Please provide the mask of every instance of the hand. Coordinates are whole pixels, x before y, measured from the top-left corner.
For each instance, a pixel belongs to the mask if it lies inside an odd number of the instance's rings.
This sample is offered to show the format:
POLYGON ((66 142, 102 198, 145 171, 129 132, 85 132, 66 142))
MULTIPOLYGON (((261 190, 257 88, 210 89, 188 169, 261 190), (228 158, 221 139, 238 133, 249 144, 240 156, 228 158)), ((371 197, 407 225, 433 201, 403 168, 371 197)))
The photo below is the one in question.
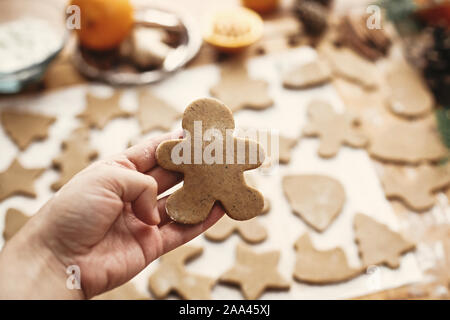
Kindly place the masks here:
POLYGON ((182 175, 158 167, 155 158, 156 147, 163 141, 175 136, 172 134, 153 139, 133 147, 110 159, 96 162, 78 174, 67 184, 11 239, 0 255, 0 298, 52 298, 89 298, 119 286, 132 278, 158 257, 196 237, 212 225, 222 217, 223 211, 220 206, 215 205, 209 217, 201 224, 189 226, 177 224, 171 221, 166 212, 165 207, 166 197, 157 201, 157 196, 181 181, 182 175), (82 290, 70 290, 66 288, 66 268, 70 265, 77 265, 80 269, 82 290))

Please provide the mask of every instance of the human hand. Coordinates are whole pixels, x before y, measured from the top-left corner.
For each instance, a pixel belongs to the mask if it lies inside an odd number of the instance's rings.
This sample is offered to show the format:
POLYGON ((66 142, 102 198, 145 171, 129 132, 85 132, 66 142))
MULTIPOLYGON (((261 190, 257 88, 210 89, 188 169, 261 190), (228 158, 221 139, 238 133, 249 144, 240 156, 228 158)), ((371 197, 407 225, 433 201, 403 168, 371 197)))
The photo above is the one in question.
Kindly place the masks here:
POLYGON ((158 257, 196 237, 220 219, 224 212, 220 205, 215 205, 207 219, 202 223, 190 226, 177 224, 171 221, 166 212, 165 207, 166 198, 157 200, 157 196, 181 181, 182 177, 179 173, 170 172, 158 166, 155 157, 156 148, 163 141, 172 138, 179 138, 182 134, 168 134, 156 139, 151 139, 107 160, 98 161, 79 173, 54 196, 8 243, 0 255, 0 298, 51 298, 89 298, 119 286, 132 278, 158 257), (70 290, 66 288, 66 268, 71 265, 76 265, 80 268, 81 284, 82 290, 70 290))

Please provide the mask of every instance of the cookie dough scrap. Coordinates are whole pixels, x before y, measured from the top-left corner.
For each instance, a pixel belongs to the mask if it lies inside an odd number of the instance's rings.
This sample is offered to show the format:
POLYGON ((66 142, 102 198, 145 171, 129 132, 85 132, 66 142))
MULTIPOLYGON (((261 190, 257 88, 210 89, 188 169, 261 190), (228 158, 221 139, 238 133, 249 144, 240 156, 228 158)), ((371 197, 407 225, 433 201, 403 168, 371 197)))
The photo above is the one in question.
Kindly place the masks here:
POLYGON ((379 72, 375 64, 363 58, 352 50, 347 48, 338 49, 330 46, 324 46, 321 51, 327 59, 334 74, 353 82, 363 87, 368 90, 376 89, 379 85, 380 81, 379 72))
POLYGON ((86 95, 86 108, 78 117, 83 120, 86 125, 91 128, 99 129, 103 129, 109 121, 115 118, 122 117, 128 117, 132 115, 129 112, 121 109, 119 104, 121 96, 121 91, 115 91, 111 96, 107 98, 103 98, 97 97, 88 92, 86 95))
POLYGON ((5 218, 5 222, 3 234, 3 237, 6 242, 10 240, 25 224, 30 218, 19 210, 11 208, 6 213, 5 218))
POLYGON ((153 130, 160 130, 167 131, 171 129, 173 123, 183 115, 175 109, 168 103, 155 95, 149 90, 141 89, 138 93, 139 109, 138 107, 137 116, 141 129, 142 135, 153 130))
POLYGON ((345 145, 356 148, 362 148, 368 146, 368 139, 357 126, 359 121, 356 117, 348 113, 344 113, 340 114, 335 112, 332 106, 326 102, 322 101, 312 101, 308 107, 308 115, 310 120, 308 124, 306 124, 303 130, 303 134, 308 137, 318 137, 320 140, 320 144, 318 152, 319 156, 323 158, 331 158, 336 156, 341 146, 345 145))
POLYGON ((345 191, 340 182, 330 177, 319 175, 293 175, 284 177, 282 183, 284 192, 294 212, 302 218, 309 225, 319 232, 325 231, 342 210, 346 199, 345 191))
POLYGON ((177 293, 182 299, 191 300, 205 300, 211 298, 211 291, 216 281, 207 277, 191 273, 185 270, 185 263, 195 258, 202 254, 203 250, 201 247, 196 247, 185 245, 163 255, 160 259, 160 264, 157 269, 150 277, 148 283, 149 290, 154 294, 156 298, 161 299, 165 298, 172 292, 177 293))
POLYGON ((357 214, 354 219, 355 240, 364 266, 367 267, 374 265, 384 264, 389 267, 394 269, 400 267, 400 257, 404 254, 415 249, 415 244, 412 243, 404 239, 400 234, 390 230, 387 226, 376 221, 367 215, 361 214, 357 214))
POLYGON ((223 66, 221 72, 221 81, 210 89, 210 94, 214 97, 222 101, 234 112, 245 108, 259 110, 267 109, 273 105, 273 101, 268 92, 269 85, 265 80, 254 79, 250 78, 245 67, 242 62, 236 62, 234 61, 223 66))
POLYGON ((332 284, 347 281, 361 274, 365 270, 361 268, 353 268, 349 266, 345 252, 340 248, 336 248, 328 250, 317 250, 314 246, 308 234, 303 234, 296 242, 294 246, 296 250, 296 261, 293 276, 297 281, 312 284, 332 284))
POLYGON ((184 173, 184 185, 169 197, 166 204, 166 210, 172 220, 185 224, 194 224, 204 221, 207 217, 216 201, 220 201, 228 216, 236 220, 248 220, 260 214, 264 206, 264 199, 260 192, 246 184, 244 177, 244 171, 258 168, 264 160, 264 151, 258 143, 252 140, 233 137, 231 135, 235 127, 234 121, 231 111, 218 100, 206 98, 197 100, 190 104, 185 111, 182 124, 187 134, 186 139, 169 140, 159 145, 156 152, 156 158, 159 165, 165 169, 184 173), (215 132, 218 136, 212 142, 195 140, 196 136, 205 137, 205 132, 215 132), (172 160, 173 149, 183 151, 183 158, 177 164, 172 160), (238 145, 246 148, 239 147, 241 156, 238 158, 238 145), (203 125, 198 127, 199 122, 203 125))
POLYGON ((60 171, 60 176, 58 180, 50 186, 54 191, 58 190, 72 178, 76 174, 89 165, 99 154, 89 146, 89 129, 82 127, 75 130, 67 140, 62 143, 62 152, 58 157, 53 160, 53 166, 60 171))
POLYGON ((392 63, 387 73, 386 78, 387 86, 389 90, 388 98, 390 110, 397 115, 410 118, 422 116, 431 112, 435 103, 433 96, 420 75, 407 62, 400 60, 392 63))
POLYGON ((322 85, 330 81, 332 76, 331 71, 327 64, 319 60, 316 60, 297 67, 293 70, 287 73, 283 77, 283 86, 288 89, 305 89, 314 87, 322 85))
POLYGON ((370 139, 371 143, 368 149, 370 155, 379 160, 398 163, 415 165, 424 161, 437 162, 445 158, 448 154, 448 150, 442 142, 434 120, 428 119, 423 121, 419 120, 413 122, 409 121, 400 121, 380 126, 378 130, 373 130, 370 139))
POLYGON ((440 165, 433 166, 425 165, 415 168, 402 168, 391 166, 385 166, 383 174, 381 177, 382 184, 387 198, 401 200, 406 206, 415 211, 421 212, 429 210, 435 205, 436 201, 434 194, 439 191, 444 189, 450 186, 450 169, 448 166, 440 165))
POLYGON ((44 168, 30 169, 23 167, 17 159, 14 159, 7 170, 0 173, 0 201, 1 201, 11 196, 20 195, 35 198, 36 194, 34 186, 35 180, 41 176, 45 170, 44 168))
POLYGON ((240 235, 242 239, 249 243, 254 244, 262 242, 267 239, 267 232, 264 226, 260 224, 257 220, 258 218, 256 217, 250 220, 244 221, 237 221, 230 218, 226 216, 224 216, 213 226, 205 232, 205 237, 209 240, 219 242, 223 241, 230 237, 234 232, 240 235))
POLYGON ((1 115, 1 119, 3 128, 20 150, 25 150, 32 142, 44 140, 48 137, 48 132, 50 127, 56 120, 54 117, 48 116, 25 112, 11 111, 4 111, 1 115))
POLYGON ((146 300, 150 298, 140 293, 132 282, 129 282, 125 284, 107 292, 97 296, 92 299, 94 300, 146 300))
POLYGON ((280 255, 279 251, 273 251, 262 253, 255 253, 246 246, 238 243, 236 254, 236 262, 235 266, 223 274, 219 280, 221 282, 239 286, 245 298, 251 300, 258 299, 265 291, 270 289, 279 290, 288 290, 290 287, 290 283, 281 276, 277 269, 280 255))

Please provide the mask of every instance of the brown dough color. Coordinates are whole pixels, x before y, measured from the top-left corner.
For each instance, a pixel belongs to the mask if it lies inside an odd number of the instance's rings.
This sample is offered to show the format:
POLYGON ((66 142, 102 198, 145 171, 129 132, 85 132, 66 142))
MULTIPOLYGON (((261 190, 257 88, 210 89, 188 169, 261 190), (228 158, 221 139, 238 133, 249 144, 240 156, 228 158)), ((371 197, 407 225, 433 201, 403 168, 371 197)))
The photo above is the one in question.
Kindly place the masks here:
POLYGON ((296 261, 294 272, 294 278, 299 281, 311 284, 330 284, 337 283, 349 280, 357 276, 362 273, 364 269, 359 268, 355 269, 349 266, 345 252, 341 248, 337 248, 321 251, 316 249, 313 245, 309 235, 305 234, 299 238, 295 244, 295 248, 297 252, 296 261))
POLYGON ((283 78, 283 84, 285 88, 292 89, 305 89, 317 86, 323 85, 331 80, 331 71, 327 65, 321 61, 318 60, 302 65, 287 73, 283 78))
POLYGON ((220 242, 225 240, 229 237, 234 233, 236 233, 240 235, 242 239, 249 243, 256 244, 264 241, 267 237, 267 232, 265 228, 257 221, 257 217, 247 221, 237 221, 225 216, 221 219, 213 226, 205 232, 205 237, 210 240, 220 242))
POLYGON ((410 117, 419 117, 431 112, 434 105, 434 99, 430 91, 427 87, 424 81, 418 72, 411 67, 406 61, 395 61, 390 67, 386 76, 387 85, 390 91, 389 98, 389 106, 391 111, 399 116, 410 117))
POLYGON ((34 185, 35 180, 46 170, 42 168, 36 169, 27 169, 23 167, 17 159, 14 159, 10 166, 6 171, 0 172, 0 201, 14 195, 20 195, 35 198, 36 196, 34 185))
MULTIPOLYGON (((244 177, 246 182, 248 186, 249 186, 256 189, 258 187, 256 182, 252 175, 248 172, 244 175, 244 177)), ((267 214, 271 209, 271 203, 269 198, 265 196, 264 197, 264 204, 262 212, 259 214, 262 215, 267 214)))
POLYGON ((304 135, 310 137, 319 137, 320 143, 318 154, 324 158, 330 158, 336 156, 342 144, 357 148, 365 147, 368 143, 367 137, 361 133, 355 125, 359 123, 357 118, 347 113, 340 114, 335 112, 332 107, 327 102, 319 101, 312 101, 308 107, 308 114, 311 121, 304 127, 303 131, 304 135))
POLYGON ((53 164, 60 172, 60 177, 51 187, 54 191, 58 190, 72 178, 76 174, 90 164, 98 155, 96 151, 92 150, 89 144, 89 130, 83 127, 75 130, 67 140, 62 145, 62 152, 58 157, 53 160, 53 164))
POLYGON ((214 163, 209 165, 203 160, 201 164, 195 164, 195 145, 202 144, 201 151, 203 156, 206 147, 214 142, 194 140, 195 136, 204 137, 204 133, 209 129, 217 129, 225 140, 226 130, 235 129, 234 121, 231 111, 218 100, 206 98, 194 101, 185 109, 182 127, 189 133, 191 141, 184 139, 166 141, 159 145, 156 154, 158 164, 165 169, 184 173, 184 186, 173 193, 168 199, 166 205, 167 213, 174 221, 185 224, 194 224, 204 221, 207 217, 216 201, 220 201, 226 212, 230 217, 236 220, 248 220, 260 214, 264 206, 264 198, 257 190, 248 186, 245 182, 243 171, 259 168, 264 159, 264 152, 258 143, 247 139, 229 137, 229 140, 234 142, 234 148, 227 148, 227 143, 223 141, 223 164, 214 163), (191 164, 182 163, 177 165, 171 160, 172 149, 179 144, 191 142, 191 164), (241 145, 245 145, 245 155, 244 164, 237 163, 238 140, 241 145), (194 135, 194 121, 202 121, 202 133, 198 132, 194 135), (255 157, 254 164, 249 162, 251 157, 248 150, 254 150, 258 153, 255 157), (233 164, 227 164, 227 159, 233 157, 233 164))
POLYGON ((376 89, 379 85, 379 72, 375 64, 363 58, 352 50, 347 48, 338 49, 330 46, 324 46, 322 51, 328 60, 333 73, 339 76, 362 86, 366 89, 371 90, 376 89))
POLYGON ((318 231, 323 233, 342 210, 346 198, 345 191, 341 184, 336 180, 330 177, 318 175, 293 175, 291 176, 285 176, 282 183, 285 194, 294 212, 305 220, 311 226, 318 231))
POLYGON ((372 157, 385 161, 389 161, 398 163, 417 164, 423 161, 431 161, 435 162, 440 160, 448 155, 448 150, 442 142, 434 122, 430 121, 402 121, 383 126, 371 134, 371 143, 368 150, 372 157))
POLYGON ((450 185, 450 172, 449 167, 440 165, 434 166, 423 165, 414 169, 412 168, 398 168, 391 166, 385 166, 381 179, 386 195, 389 199, 399 199, 406 205, 413 210, 418 211, 425 211, 431 209, 435 204, 435 200, 434 193, 444 189, 450 185))
POLYGON ((93 95, 89 93, 86 94, 86 108, 78 117, 82 119, 88 127, 99 129, 103 129, 109 121, 115 118, 120 117, 126 117, 130 116, 130 113, 120 108, 119 103, 121 96, 121 92, 115 91, 110 98, 100 98, 93 95))
POLYGON ((221 72, 221 81, 210 89, 210 94, 214 97, 222 101, 234 112, 246 108, 259 110, 268 108, 273 105, 273 101, 268 92, 268 83, 263 80, 250 79, 243 62, 238 61, 234 61, 223 66, 221 72))
POLYGON ((210 293, 212 288, 215 284, 214 280, 207 277, 189 273, 185 269, 185 263, 189 260, 193 259, 199 256, 204 250, 200 247, 196 247, 185 245, 163 255, 160 259, 160 264, 155 272, 150 276, 148 284, 150 291, 154 294, 156 298, 161 299, 167 297, 170 292, 176 292, 182 299, 193 300, 205 300, 211 298, 210 293))
POLYGON ((399 257, 409 251, 414 250, 415 246, 414 244, 406 240, 398 233, 391 231, 386 225, 382 224, 363 214, 357 214, 354 219, 355 240, 358 245, 359 252, 363 262, 364 267, 368 267, 374 265, 384 264, 391 268, 398 268, 400 265, 399 257))
POLYGON ((139 108, 137 113, 137 117, 143 134, 158 129, 166 131, 171 129, 172 125, 177 119, 181 117, 181 113, 175 109, 165 101, 154 95, 151 91, 142 89, 138 92, 139 108))
POLYGON ((149 298, 140 293, 132 282, 129 282, 125 284, 107 292, 97 296, 92 299, 94 300, 145 300, 149 299, 149 298))
POLYGON ((290 283, 283 278, 278 272, 277 267, 279 261, 280 253, 277 251, 273 251, 262 253, 255 253, 246 246, 239 244, 237 244, 236 262, 235 266, 223 274, 219 280, 222 282, 240 286, 242 292, 245 298, 251 300, 258 299, 267 289, 284 290, 288 290, 290 287, 290 283))
POLYGON ((6 242, 10 240, 25 224, 31 218, 16 209, 8 209, 7 213, 6 211, 4 230, 3 233, 3 237, 6 242))
POLYGON ((4 111, 1 115, 2 125, 6 132, 22 152, 34 141, 42 140, 47 138, 49 127, 57 120, 53 117, 29 113, 10 111, 4 111))

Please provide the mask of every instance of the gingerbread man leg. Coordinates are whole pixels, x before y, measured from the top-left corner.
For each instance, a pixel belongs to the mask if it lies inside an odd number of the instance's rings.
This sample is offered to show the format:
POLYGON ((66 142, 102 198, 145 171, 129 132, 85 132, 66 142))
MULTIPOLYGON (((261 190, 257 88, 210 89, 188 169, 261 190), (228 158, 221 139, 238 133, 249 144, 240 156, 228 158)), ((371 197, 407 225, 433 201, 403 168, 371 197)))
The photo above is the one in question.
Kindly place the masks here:
POLYGON ((208 196, 201 192, 192 192, 188 191, 183 187, 172 194, 166 204, 167 211, 172 220, 186 224, 195 224, 204 221, 209 214, 215 202, 214 198, 208 196))
POLYGON ((220 200, 224 208, 227 215, 236 220, 247 220, 252 218, 258 215, 262 212, 264 205, 264 199, 262 195, 256 190, 247 186, 240 184, 235 184, 232 189, 234 194, 228 195, 226 199, 222 199, 220 200))

